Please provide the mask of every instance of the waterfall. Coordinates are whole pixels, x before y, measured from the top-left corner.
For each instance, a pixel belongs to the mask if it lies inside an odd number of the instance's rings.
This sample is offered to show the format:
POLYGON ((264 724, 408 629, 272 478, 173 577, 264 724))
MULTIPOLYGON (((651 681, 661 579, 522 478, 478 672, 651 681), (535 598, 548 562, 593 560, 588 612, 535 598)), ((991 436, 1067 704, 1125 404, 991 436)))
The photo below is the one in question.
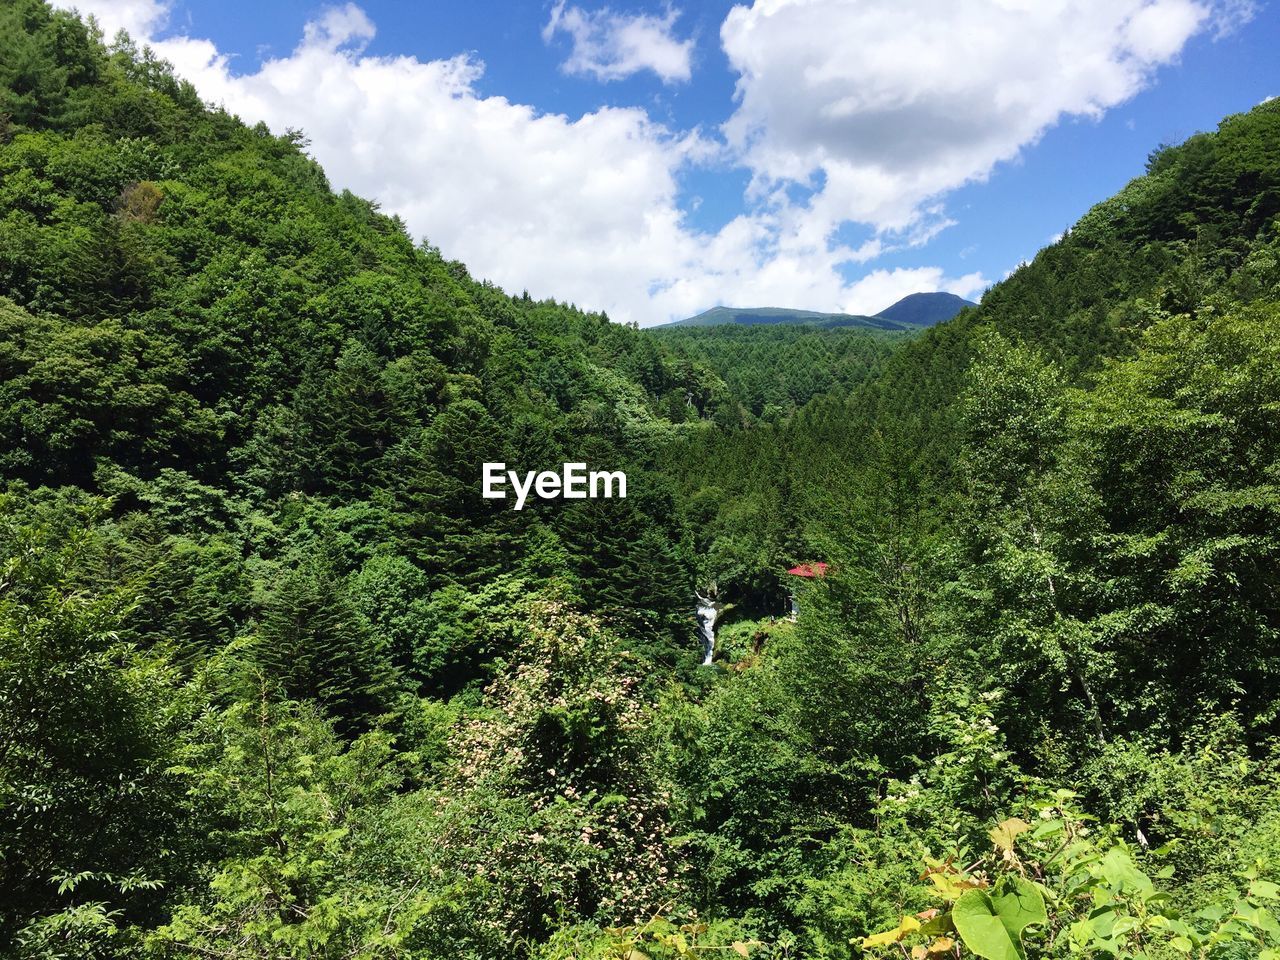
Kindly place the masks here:
MULTIPOLYGON (((697 614, 703 639, 704 651, 703 666, 711 665, 715 648, 715 625, 723 605, 708 597, 695 593, 697 600, 697 614)), ((708 592, 715 593, 714 588, 708 592)))

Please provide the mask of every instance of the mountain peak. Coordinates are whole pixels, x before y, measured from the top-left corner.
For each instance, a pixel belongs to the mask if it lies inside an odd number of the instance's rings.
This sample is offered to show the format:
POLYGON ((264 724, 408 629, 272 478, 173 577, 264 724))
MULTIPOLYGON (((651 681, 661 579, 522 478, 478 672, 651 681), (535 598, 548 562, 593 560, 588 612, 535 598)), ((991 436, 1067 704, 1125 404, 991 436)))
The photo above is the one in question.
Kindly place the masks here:
POLYGON ((949 292, 921 292, 908 295, 876 315, 879 318, 902 324, 909 327, 927 327, 950 319, 965 308, 976 306, 974 303, 949 292))

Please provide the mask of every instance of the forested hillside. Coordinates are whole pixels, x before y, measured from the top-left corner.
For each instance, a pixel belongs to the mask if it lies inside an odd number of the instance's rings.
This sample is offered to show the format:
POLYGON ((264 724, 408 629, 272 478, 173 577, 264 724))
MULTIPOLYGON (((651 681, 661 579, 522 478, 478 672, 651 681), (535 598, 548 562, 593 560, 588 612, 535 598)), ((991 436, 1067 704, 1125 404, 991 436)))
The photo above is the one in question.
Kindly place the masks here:
POLYGON ((333 192, 299 132, 280 137, 208 106, 163 63, 35 0, 0 0, 0 956, 21 957, 429 958, 946 957, 1277 958, 1280 930, 1280 102, 1153 154, 1148 171, 959 317, 918 336, 742 328, 651 333, 483 283, 362 198, 333 192), (628 472, 626 499, 510 503, 481 498, 481 463, 501 460, 525 470, 578 461, 628 472), (698 607, 714 611, 715 643, 706 667, 698 607), (790 577, 786 568, 819 561, 826 576, 790 577))
POLYGON ((883 362, 906 341, 902 335, 838 329, 826 330, 790 325, 751 327, 724 325, 711 327, 669 327, 656 329, 649 334, 672 354, 710 369, 725 383, 726 393, 711 410, 711 418, 726 428, 740 425, 745 414, 749 423, 759 419, 774 424, 788 419, 799 409, 817 397, 847 397, 852 390, 874 377, 883 362))

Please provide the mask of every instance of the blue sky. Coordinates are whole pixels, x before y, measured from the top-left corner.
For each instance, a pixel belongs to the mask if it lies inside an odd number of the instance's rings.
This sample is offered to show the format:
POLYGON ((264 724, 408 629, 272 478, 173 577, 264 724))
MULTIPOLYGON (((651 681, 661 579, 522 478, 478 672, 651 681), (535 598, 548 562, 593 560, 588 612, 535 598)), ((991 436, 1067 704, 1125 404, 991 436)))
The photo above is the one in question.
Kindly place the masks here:
POLYGON ((154 44, 211 101, 276 129, 302 127, 335 186, 351 188, 403 216, 412 231, 506 288, 569 301, 646 325, 697 312, 718 303, 874 312, 913 290, 940 288, 975 297, 1142 169, 1147 154, 1280 93, 1280 15, 1271 4, 1224 0, 832 0, 659 4, 449 2, 329 4, 232 0, 67 0, 154 44))

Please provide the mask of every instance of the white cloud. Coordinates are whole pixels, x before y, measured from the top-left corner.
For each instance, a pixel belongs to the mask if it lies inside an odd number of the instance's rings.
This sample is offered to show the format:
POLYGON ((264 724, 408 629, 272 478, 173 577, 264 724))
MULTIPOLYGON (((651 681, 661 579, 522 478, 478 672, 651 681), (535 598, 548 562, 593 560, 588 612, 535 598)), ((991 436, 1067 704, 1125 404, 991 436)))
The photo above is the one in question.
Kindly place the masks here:
POLYGON ((544 41, 549 43, 562 32, 572 39, 572 51, 562 67, 569 74, 590 76, 602 81, 619 80, 645 70, 651 70, 666 83, 690 80, 692 73, 691 61, 694 44, 693 39, 677 40, 673 32, 678 13, 674 8, 668 8, 663 16, 623 14, 606 8, 588 12, 577 6, 567 6, 565 0, 558 0, 542 33, 544 41))
POLYGON ((332 52, 347 46, 360 53, 376 34, 376 27, 361 8, 351 3, 341 7, 330 7, 323 10, 317 19, 308 22, 304 28, 303 46, 332 52))
POLYGON ((54 5, 77 9, 82 15, 95 17, 109 42, 121 28, 137 39, 149 36, 151 32, 164 25, 168 18, 168 4, 162 0, 72 0, 66 3, 55 3, 54 5))
POLYGON ((375 198, 449 255, 506 287, 607 309, 619 319, 666 320, 646 309, 651 278, 679 272, 698 251, 676 205, 678 169, 705 147, 696 135, 674 135, 638 109, 602 109, 573 119, 474 92, 484 65, 466 56, 426 63, 409 57, 369 57, 358 52, 370 29, 353 7, 308 27, 303 43, 287 57, 267 61, 256 72, 237 77, 210 42, 179 39, 154 44, 207 98, 224 104, 250 122, 265 121, 272 129, 302 128, 334 184, 375 198))
POLYGON ((1173 60, 1191 36, 1205 29, 1222 30, 1251 16, 1252 6, 1235 0, 957 0, 943 5, 931 0, 757 0, 753 6, 734 6, 721 28, 722 43, 738 79, 738 107, 725 129, 763 186, 776 181, 806 181, 821 171, 826 184, 815 204, 830 221, 856 220, 894 231, 927 219, 926 202, 968 182, 986 178, 998 162, 1011 160, 1064 116, 1097 117, 1148 85, 1156 68, 1173 60))
POLYGON ((1216 0, 1212 9, 1214 33, 1214 39, 1220 39, 1233 33, 1243 24, 1249 22, 1256 14, 1260 5, 1254 0, 1216 0))

